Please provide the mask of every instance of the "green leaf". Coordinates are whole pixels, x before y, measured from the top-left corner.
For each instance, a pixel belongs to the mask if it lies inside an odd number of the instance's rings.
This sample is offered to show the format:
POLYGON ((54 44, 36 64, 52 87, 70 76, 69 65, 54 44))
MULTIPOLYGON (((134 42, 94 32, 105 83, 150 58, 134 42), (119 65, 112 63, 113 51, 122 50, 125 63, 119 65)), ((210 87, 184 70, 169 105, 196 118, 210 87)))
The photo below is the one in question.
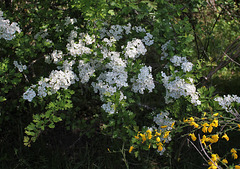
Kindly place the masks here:
POLYGON ((55 128, 55 124, 53 123, 52 123, 47 126, 50 128, 55 128))
POLYGON ((53 122, 58 123, 56 122, 62 121, 61 117, 53 116, 53 122))
POLYGON ((112 16, 116 15, 114 14, 116 13, 112 10, 109 10, 108 13, 112 16))
POLYGON ((5 97, 1 96, 0 97, 0 102, 3 102, 7 100, 5 97))

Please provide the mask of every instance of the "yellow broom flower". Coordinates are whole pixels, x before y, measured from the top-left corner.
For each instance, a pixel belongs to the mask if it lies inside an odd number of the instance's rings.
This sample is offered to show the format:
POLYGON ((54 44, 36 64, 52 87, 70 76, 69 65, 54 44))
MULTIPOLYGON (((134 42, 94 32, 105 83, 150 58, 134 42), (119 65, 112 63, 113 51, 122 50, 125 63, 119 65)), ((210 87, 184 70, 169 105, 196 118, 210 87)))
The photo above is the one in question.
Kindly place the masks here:
POLYGON ((205 123, 201 125, 203 126, 202 130, 205 134, 206 133, 209 125, 208 123, 205 123))
POLYGON ((163 137, 163 138, 167 138, 169 135, 170 131, 166 131, 163 137))
POLYGON ((224 160, 223 158, 222 163, 227 164, 228 164, 228 162, 225 158, 224 160))
POLYGON ((197 139, 194 133, 190 133, 189 135, 193 141, 197 141, 195 140, 197 139))
POLYGON ((129 153, 131 153, 134 148, 132 145, 129 150, 129 153))
POLYGON ((212 143, 216 143, 217 142, 219 138, 218 134, 214 135, 211 136, 212 139, 209 141, 212 143))
POLYGON ((224 138, 228 141, 229 141, 229 138, 226 133, 221 137, 224 138))
POLYGON ((240 169, 240 166, 239 165, 235 165, 235 169, 240 169))

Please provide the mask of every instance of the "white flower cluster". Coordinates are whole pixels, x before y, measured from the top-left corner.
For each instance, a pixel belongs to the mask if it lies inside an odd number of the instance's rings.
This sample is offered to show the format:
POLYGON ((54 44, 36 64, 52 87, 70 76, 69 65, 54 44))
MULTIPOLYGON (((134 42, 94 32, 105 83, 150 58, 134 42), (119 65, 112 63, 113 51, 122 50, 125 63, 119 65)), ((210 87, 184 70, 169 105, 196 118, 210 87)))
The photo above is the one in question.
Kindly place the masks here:
POLYGON ((111 102, 106 102, 108 103, 104 104, 101 106, 104 111, 110 113, 110 114, 114 114, 115 112, 115 107, 114 109, 115 106, 116 105, 111 102))
POLYGON ((131 29, 134 30, 138 33, 145 32, 146 32, 146 30, 140 26, 135 26, 131 29))
MULTIPOLYGON (((70 61, 65 60, 62 67, 57 67, 62 70, 53 70, 50 74, 48 78, 41 79, 38 83, 38 93, 37 95, 40 97, 46 97, 47 95, 47 88, 50 88, 52 93, 56 93, 60 88, 66 89, 77 81, 79 80, 79 79, 76 74, 72 71, 72 67, 74 63, 74 61, 70 61)), ((31 102, 32 100, 36 95, 36 93, 33 89, 37 86, 35 85, 34 85, 28 89, 23 95, 23 98, 31 102)))
POLYGON ((101 73, 97 79, 98 83, 93 82, 92 85, 96 93, 99 91, 102 100, 104 95, 108 94, 112 95, 123 87, 127 87, 128 85, 127 80, 128 76, 126 71, 125 70, 126 64, 126 60, 121 59, 120 57, 120 53, 118 52, 108 52, 106 55, 110 62, 106 64, 106 68, 110 70, 109 71, 105 71, 101 73))
POLYGON ((17 61, 15 61, 13 62, 14 66, 18 68, 19 72, 24 72, 22 71, 27 69, 27 66, 26 65, 22 65, 21 61, 19 64, 17 61))
POLYGON ((63 60, 63 52, 59 50, 54 50, 51 55, 52 56, 46 55, 45 58, 45 62, 49 64, 51 63, 52 60, 54 64, 56 64, 61 61, 63 60))
POLYGON ((146 55, 144 54, 148 51, 147 50, 144 45, 140 39, 133 39, 132 41, 128 42, 126 47, 125 50, 126 50, 125 52, 125 56, 126 60, 128 58, 135 59, 141 55, 146 55))
POLYGON ((146 35, 142 41, 146 44, 144 45, 151 46, 154 42, 153 37, 154 36, 149 33, 146 33, 146 35))
POLYGON ((6 40, 11 40, 16 36, 14 35, 16 32, 20 33, 21 31, 21 30, 16 22, 12 22, 10 25, 10 21, 7 19, 5 20, 3 16, 3 12, 1 10, 0 12, 0 39, 2 38, 6 40))
POLYGON ((67 40, 70 44, 72 40, 73 42, 74 38, 77 38, 78 34, 78 32, 74 30, 72 30, 69 35, 67 40))
POLYGON ((169 45, 171 41, 170 39, 169 41, 168 41, 164 44, 161 46, 162 53, 163 57, 162 55, 161 60, 163 60, 167 58, 168 56, 167 50, 169 45))
POLYGON ((194 84, 193 85, 193 80, 192 78, 188 78, 188 79, 190 83, 188 83, 183 79, 182 79, 178 76, 173 80, 169 80, 172 79, 172 76, 168 76, 163 72, 161 72, 162 74, 163 79, 162 80, 163 84, 166 89, 166 93, 165 100, 167 104, 173 101, 171 98, 177 99, 183 96, 185 97, 190 96, 191 100, 191 103, 195 105, 200 105, 201 103, 201 101, 199 99, 199 95, 196 91, 196 88, 194 84))
POLYGON ((101 39, 105 37, 106 36, 111 37, 115 37, 113 38, 117 40, 117 41, 121 39, 123 34, 123 31, 126 30, 126 34, 130 33, 131 25, 130 23, 128 26, 123 26, 125 27, 118 25, 112 25, 109 31, 106 31, 108 30, 104 28, 99 31, 100 33, 100 35, 101 39))
POLYGON ((76 43, 72 40, 71 42, 66 45, 68 46, 66 46, 69 52, 69 54, 75 57, 78 55, 80 56, 84 54, 91 54, 91 50, 90 48, 85 46, 85 43, 81 38, 78 43, 76 43))
POLYGON ((60 89, 60 88, 67 89, 70 85, 76 83, 74 82, 78 80, 77 76, 73 71, 69 70, 61 71, 63 70, 53 70, 50 75, 48 79, 45 80, 47 81, 49 85, 47 86, 50 87, 52 89, 53 93, 54 93, 60 89))
POLYGON ((35 96, 36 96, 36 92, 31 88, 27 89, 27 90, 23 95, 23 99, 28 100, 30 103, 35 96))
POLYGON ((117 42, 115 41, 117 40, 113 37, 108 38, 110 39, 106 38, 105 39, 104 37, 103 42, 105 42, 107 46, 112 47, 113 43, 117 42))
POLYGON ((90 78, 94 73, 95 71, 95 67, 93 62, 86 63, 85 64, 83 60, 79 60, 78 71, 79 69, 79 74, 80 82, 83 83, 83 84, 88 82, 90 78))
POLYGON ((240 103, 240 97, 239 97, 236 95, 225 95, 222 97, 218 97, 213 100, 217 101, 220 106, 223 106, 221 107, 227 111, 227 112, 231 112, 232 110, 231 105, 233 102, 240 103))
POLYGON ((86 44, 89 45, 94 43, 95 41, 95 37, 93 34, 92 38, 88 33, 86 34, 81 35, 84 37, 85 41, 86 44))
POLYGON ((174 65, 175 66, 181 66, 181 69, 185 72, 190 72, 192 69, 193 64, 186 59, 186 57, 180 57, 176 55, 174 55, 170 60, 174 65))
MULTIPOLYGON (((131 30, 136 32, 139 33, 144 33, 146 32, 145 28, 143 28, 140 26, 133 26, 133 28, 129 22, 127 25, 127 26, 116 25, 112 25, 109 31, 108 32, 106 28, 104 28, 99 31, 101 39, 107 36, 109 37, 113 37, 114 39, 118 41, 119 40, 123 37, 124 31, 127 36, 130 32, 131 34, 131 30)), ((154 43, 153 37, 150 33, 146 33, 146 35, 141 41, 145 43, 145 45, 150 46, 154 43)))
POLYGON ((147 89, 148 89, 149 92, 153 92, 152 91, 155 87, 153 80, 152 73, 151 75, 152 68, 151 66, 147 67, 148 66, 145 66, 140 69, 140 73, 138 74, 138 78, 136 79, 137 78, 132 78, 131 80, 132 84, 133 82, 132 89, 136 94, 138 92, 142 94, 144 93, 143 91, 147 89))
POLYGON ((40 97, 46 97, 47 95, 47 87, 49 87, 49 84, 47 82, 48 79, 44 78, 46 79, 41 79, 38 83, 39 87, 38 85, 38 90, 37 95, 40 97))
MULTIPOLYGON (((131 27, 131 23, 126 26, 113 25, 109 31, 105 29, 101 29, 103 45, 94 44, 96 41, 95 36, 83 33, 78 33, 75 28, 71 32, 67 40, 68 42, 66 46, 68 53, 66 54, 59 50, 54 50, 50 55, 45 57, 45 61, 48 63, 52 62, 56 64, 63 61, 63 66, 57 66, 58 70, 52 70, 48 78, 42 78, 35 87, 31 87, 28 91, 24 93, 24 99, 31 101, 36 95, 40 97, 45 97, 49 94, 54 93, 60 89, 66 89, 77 81, 79 81, 83 84, 89 82, 90 78, 99 73, 98 77, 91 84, 95 93, 99 93, 100 99, 104 102, 102 106, 103 110, 111 114, 115 112, 116 113, 115 101, 109 101, 105 98, 115 95, 119 102, 126 99, 127 99, 122 92, 123 88, 129 87, 127 67, 129 66, 134 66, 134 62, 131 62, 131 65, 128 65, 128 60, 129 58, 133 59, 146 54, 147 50, 144 45, 144 43, 149 46, 153 44, 153 36, 149 33, 147 33, 143 40, 135 38, 128 42, 126 46, 122 46, 122 52, 118 52, 108 48, 116 45, 114 44, 122 37, 124 32, 128 35, 131 31, 142 32, 146 32, 144 28, 140 27, 131 27), (78 64, 78 71, 76 74, 72 67, 75 63, 76 60, 78 64), (64 56, 68 55, 74 56, 73 60, 64 60, 64 56), (28 95, 29 91, 34 92, 36 91, 35 95, 28 95), (96 55, 93 57, 89 60, 90 55, 96 55), (94 48, 90 48, 93 44, 94 48), (36 88, 35 91, 32 89, 36 88), (99 51, 101 52, 99 56, 99 51)), ((139 75, 129 80, 133 83, 131 88, 135 92, 143 93, 147 88, 150 93, 154 87, 153 78, 151 72, 151 67, 143 66, 138 74, 139 75)))
POLYGON ((65 24, 64 25, 66 26, 70 24, 72 24, 72 25, 77 22, 76 18, 65 17, 65 24))

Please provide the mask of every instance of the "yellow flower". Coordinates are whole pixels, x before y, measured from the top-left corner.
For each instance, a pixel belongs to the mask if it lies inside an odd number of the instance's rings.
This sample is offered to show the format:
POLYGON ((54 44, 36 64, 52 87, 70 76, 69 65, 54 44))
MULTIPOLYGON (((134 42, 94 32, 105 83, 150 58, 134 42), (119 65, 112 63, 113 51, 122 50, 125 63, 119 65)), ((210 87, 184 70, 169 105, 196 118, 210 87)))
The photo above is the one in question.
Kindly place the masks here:
POLYGON ((194 133, 191 134, 191 133, 188 135, 192 137, 190 138, 194 141, 196 141, 197 138, 196 137, 194 133))
POLYGON ((223 158, 222 163, 227 164, 228 164, 228 162, 225 158, 224 160, 223 158))
POLYGON ((146 132, 149 140, 152 138, 152 131, 148 129, 146 132))
POLYGON ((208 129, 208 132, 211 133, 213 129, 212 125, 213 127, 212 123, 211 123, 208 129))
POLYGON ((240 169, 240 166, 239 165, 235 165, 235 169, 240 169))
POLYGON ((240 128, 240 124, 237 124, 239 128, 240 128))
POLYGON ((234 159, 237 159, 238 157, 238 155, 234 153, 232 155, 234 159))
POLYGON ((158 151, 162 151, 163 149, 162 145, 163 145, 161 142, 157 144, 158 146, 158 151))
POLYGON ((206 116, 206 112, 204 112, 203 116, 206 116))
POLYGON ((213 163, 208 169, 217 169, 217 165, 216 167, 213 163))
POLYGON ((219 138, 218 134, 214 135, 211 136, 212 139, 209 141, 212 143, 216 143, 217 142, 219 138))
POLYGON ((139 139, 139 132, 136 137, 135 135, 136 140, 137 139, 139 139))
POLYGON ((193 122, 195 120, 193 119, 195 118, 191 117, 190 116, 189 121, 193 122))
POLYGON ((162 141, 161 140, 160 137, 157 137, 156 140, 158 142, 162 141))
POLYGON ((185 119, 184 117, 183 122, 187 123, 185 122, 188 122, 188 119, 185 119))
POLYGON ((129 150, 129 153, 131 153, 134 148, 132 145, 129 150))
POLYGON ((206 134, 205 136, 204 134, 201 140, 201 143, 205 145, 206 148, 206 143, 205 143, 207 140, 206 134))
POLYGON ((169 135, 170 131, 166 131, 163 137, 163 138, 167 138, 169 135))
POLYGON ((218 120, 216 119, 215 118, 212 122, 212 126, 214 127, 218 127, 218 120))
POLYGON ((160 136, 161 135, 161 131, 160 133, 156 131, 155 136, 160 136))
POLYGON ((140 136, 141 136, 143 141, 142 142, 143 144, 146 140, 146 135, 144 134, 140 134, 140 136))
POLYGON ((226 133, 221 137, 224 138, 228 141, 229 141, 229 138, 226 133))
POLYGON ((212 154, 211 157, 212 155, 211 161, 208 162, 209 165, 212 165, 207 169, 217 169, 217 162, 219 159, 219 158, 218 154, 212 154))
POLYGON ((166 128, 168 126, 161 126, 161 128, 166 128))
POLYGON ((190 125, 196 127, 194 128, 198 128, 200 126, 195 122, 194 121, 190 123, 190 125))
POLYGON ((219 113, 216 113, 212 115, 216 117, 217 116, 218 116, 219 113))
POLYGON ((210 125, 207 123, 202 124, 203 127, 202 130, 205 134, 206 133, 208 128, 209 127, 206 127, 210 125))
POLYGON ((237 152, 233 147, 231 150, 231 153, 237 153, 237 152))
POLYGON ((214 162, 216 162, 219 158, 218 154, 212 154, 211 156, 213 157, 210 159, 214 162))
POLYGON ((233 148, 231 150, 232 156, 235 160, 236 159, 238 158, 237 151, 233 148))
POLYGON ((174 121, 171 126, 172 129, 175 123, 174 121))

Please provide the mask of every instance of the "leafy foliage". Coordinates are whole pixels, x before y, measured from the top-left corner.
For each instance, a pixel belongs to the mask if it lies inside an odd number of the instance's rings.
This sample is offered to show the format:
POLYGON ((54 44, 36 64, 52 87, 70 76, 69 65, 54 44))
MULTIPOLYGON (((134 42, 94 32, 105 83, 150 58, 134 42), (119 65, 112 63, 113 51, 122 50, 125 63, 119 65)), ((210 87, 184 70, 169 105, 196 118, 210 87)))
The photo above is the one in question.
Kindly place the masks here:
MULTIPOLYGON (((16 33, 13 40, 0 39, 0 129, 1 133, 0 140, 1 150, 0 161, 0 168, 112 168, 116 167, 123 168, 170 168, 178 167, 191 168, 205 164, 210 168, 223 167, 237 168, 239 146, 236 142, 239 138, 239 100, 238 96, 226 94, 239 94, 236 89, 227 90, 221 86, 223 79, 234 80, 232 74, 236 79, 233 85, 238 85, 238 68, 239 45, 238 38, 239 22, 238 18, 239 10, 235 1, 231 0, 208 1, 198 0, 177 1, 149 0, 140 1, 136 0, 109 1, 103 0, 94 1, 84 0, 61 0, 45 1, 10 1, 0 2, 1 9, 5 19, 9 19, 9 23, 17 22, 21 29, 21 33, 16 33), (122 80, 127 73, 126 81, 127 85, 118 82, 122 80), (59 79, 53 81, 55 73, 59 73, 59 79), (113 90, 103 90, 106 85, 113 90), (118 68, 122 65, 127 65, 122 69, 118 68), (234 60, 230 64, 229 57, 234 60)), ((0 21, 0 36, 4 23, 0 21)))

